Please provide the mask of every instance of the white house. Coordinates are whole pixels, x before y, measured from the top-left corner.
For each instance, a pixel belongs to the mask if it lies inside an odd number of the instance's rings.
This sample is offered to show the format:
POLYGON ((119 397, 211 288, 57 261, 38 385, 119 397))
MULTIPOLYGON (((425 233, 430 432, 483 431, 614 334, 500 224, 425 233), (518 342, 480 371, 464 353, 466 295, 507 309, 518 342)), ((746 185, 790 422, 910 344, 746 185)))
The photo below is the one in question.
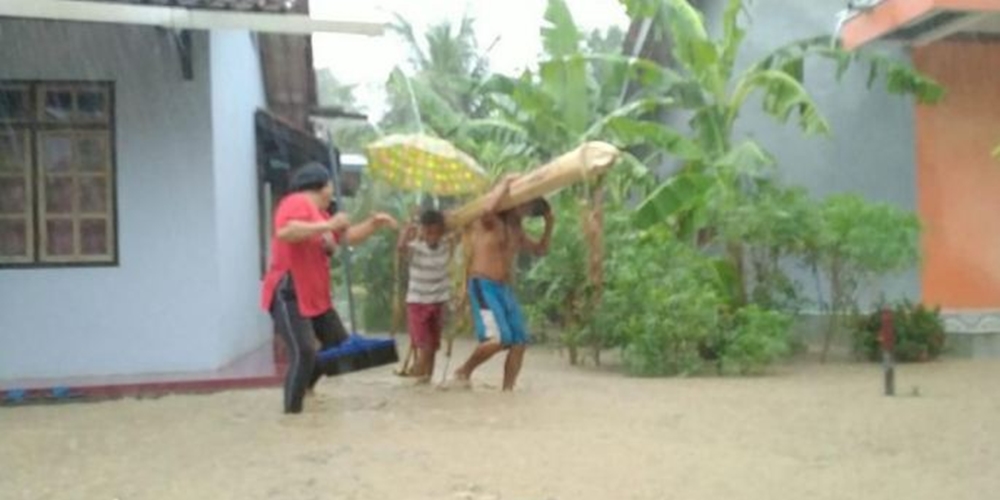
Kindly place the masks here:
POLYGON ((382 31, 379 23, 316 20, 287 8, 296 2, 247 0, 183 0, 171 6, 77 0, 0 0, 0 380, 188 372, 217 369, 272 340, 270 322, 258 308, 262 231, 255 114, 267 105, 255 32, 307 34, 318 30, 377 35, 382 31))

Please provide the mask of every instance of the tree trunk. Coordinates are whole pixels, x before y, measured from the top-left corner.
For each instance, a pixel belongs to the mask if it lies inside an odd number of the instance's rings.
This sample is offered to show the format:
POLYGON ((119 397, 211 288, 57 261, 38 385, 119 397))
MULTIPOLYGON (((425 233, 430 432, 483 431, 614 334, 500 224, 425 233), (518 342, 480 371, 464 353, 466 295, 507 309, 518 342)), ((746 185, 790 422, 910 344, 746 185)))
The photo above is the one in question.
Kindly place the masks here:
POLYGON ((745 251, 743 243, 730 243, 727 249, 730 259, 734 267, 738 286, 737 306, 741 307, 748 304, 747 280, 745 269, 745 251))
POLYGON ((604 283, 604 275, 603 262, 604 258, 603 237, 603 215, 604 191, 602 186, 597 185, 591 193, 589 203, 584 207, 583 232, 585 236, 588 252, 588 277, 592 292, 590 300, 592 306, 598 305, 601 299, 604 283))
POLYGON ((575 343, 567 346, 569 354, 570 364, 572 366, 576 366, 578 363, 578 349, 575 343))
MULTIPOLYGON (((590 192, 589 198, 583 206, 583 215, 581 219, 588 252, 587 270, 590 292, 586 298, 586 315, 593 315, 601 305, 604 283, 603 216, 604 194, 603 186, 598 181, 590 192)), ((603 345, 603 339, 598 333, 593 340, 594 358, 596 363, 599 367, 600 361, 599 353, 603 345)))
POLYGON ((829 316, 826 330, 824 334, 823 343, 820 359, 820 363, 825 363, 827 360, 833 337, 837 326, 840 313, 844 301, 842 297, 843 292, 842 287, 839 259, 835 258, 831 266, 831 291, 829 316))

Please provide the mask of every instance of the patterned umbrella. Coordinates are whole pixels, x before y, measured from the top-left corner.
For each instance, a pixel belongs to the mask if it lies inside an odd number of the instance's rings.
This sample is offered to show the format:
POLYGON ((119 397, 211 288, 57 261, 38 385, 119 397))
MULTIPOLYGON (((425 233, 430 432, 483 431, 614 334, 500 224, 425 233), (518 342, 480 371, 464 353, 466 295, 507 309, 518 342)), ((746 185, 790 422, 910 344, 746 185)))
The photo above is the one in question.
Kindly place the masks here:
POLYGON ((485 190, 489 184, 488 176, 473 158, 447 141, 421 134, 411 135, 391 135, 367 145, 368 161, 368 170, 390 184, 404 190, 426 193, 439 196, 449 196, 479 192, 485 190))

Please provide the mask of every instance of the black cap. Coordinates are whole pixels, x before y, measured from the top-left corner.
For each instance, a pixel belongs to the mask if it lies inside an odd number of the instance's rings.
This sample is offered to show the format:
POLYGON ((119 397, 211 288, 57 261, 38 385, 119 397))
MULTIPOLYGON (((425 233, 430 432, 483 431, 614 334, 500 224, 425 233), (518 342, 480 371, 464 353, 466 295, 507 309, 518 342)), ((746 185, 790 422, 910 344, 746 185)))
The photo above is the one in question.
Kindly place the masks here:
POLYGON ((331 176, 329 170, 323 165, 317 162, 310 162, 297 169, 293 174, 289 186, 290 190, 295 192, 307 190, 318 189, 325 185, 331 181, 331 176))

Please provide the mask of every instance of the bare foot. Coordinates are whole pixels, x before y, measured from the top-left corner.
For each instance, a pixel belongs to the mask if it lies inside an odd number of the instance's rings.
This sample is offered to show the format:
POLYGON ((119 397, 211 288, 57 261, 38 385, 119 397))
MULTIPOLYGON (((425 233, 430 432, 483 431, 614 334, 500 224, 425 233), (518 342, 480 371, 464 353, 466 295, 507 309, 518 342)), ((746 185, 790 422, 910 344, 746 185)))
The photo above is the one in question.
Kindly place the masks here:
POLYGON ((444 390, 453 389, 471 389, 471 381, 469 376, 458 371, 456 371, 450 379, 442 383, 439 387, 444 390))

